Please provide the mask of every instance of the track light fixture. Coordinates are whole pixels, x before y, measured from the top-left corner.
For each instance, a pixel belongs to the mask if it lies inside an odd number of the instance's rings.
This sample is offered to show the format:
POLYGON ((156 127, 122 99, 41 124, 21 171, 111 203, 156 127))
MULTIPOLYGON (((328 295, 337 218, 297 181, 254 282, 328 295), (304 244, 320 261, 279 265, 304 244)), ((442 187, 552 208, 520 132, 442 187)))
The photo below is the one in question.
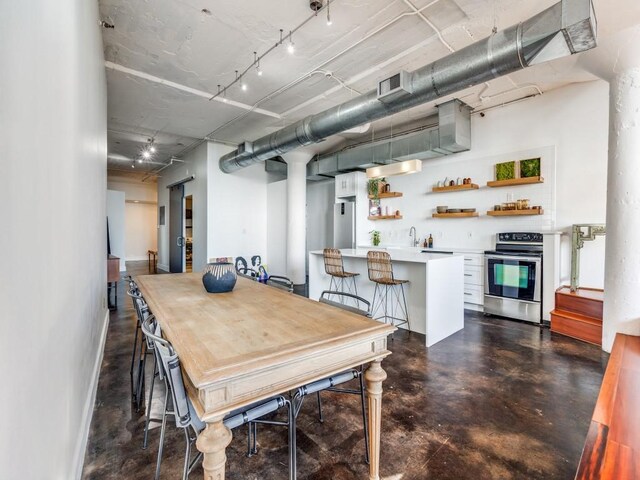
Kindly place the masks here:
POLYGON ((257 52, 254 51, 254 63, 256 66, 256 72, 258 76, 262 76, 263 73, 260 67, 260 61, 258 57, 257 56, 257 52))
POLYGON ((292 33, 290 30, 289 37, 289 43, 287 47, 287 51, 291 54, 293 54, 295 51, 295 46, 293 41, 292 40, 292 33))

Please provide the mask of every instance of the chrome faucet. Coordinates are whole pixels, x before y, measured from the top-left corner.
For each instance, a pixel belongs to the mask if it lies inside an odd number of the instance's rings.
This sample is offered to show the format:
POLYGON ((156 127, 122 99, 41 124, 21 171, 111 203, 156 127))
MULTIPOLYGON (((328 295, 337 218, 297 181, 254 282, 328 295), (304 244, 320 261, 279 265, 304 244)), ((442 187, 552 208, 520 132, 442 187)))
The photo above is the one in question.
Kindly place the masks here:
POLYGON ((414 247, 418 246, 418 241, 416 237, 416 230, 414 226, 411 226, 409 233, 410 237, 412 237, 412 246, 414 247))

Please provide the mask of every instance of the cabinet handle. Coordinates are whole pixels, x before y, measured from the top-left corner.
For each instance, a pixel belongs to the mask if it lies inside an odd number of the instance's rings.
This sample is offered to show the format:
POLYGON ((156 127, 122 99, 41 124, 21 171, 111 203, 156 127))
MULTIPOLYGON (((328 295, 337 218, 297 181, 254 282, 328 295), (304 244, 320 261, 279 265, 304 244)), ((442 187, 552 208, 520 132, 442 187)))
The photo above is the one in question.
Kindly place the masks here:
POLYGON ((474 276, 471 274, 464 274, 464 276, 469 277, 474 276))
POLYGON ((464 261, 473 261, 473 259, 468 258, 464 258, 464 261))
POLYGON ((472 296, 472 294, 470 293, 464 292, 464 295, 472 296))

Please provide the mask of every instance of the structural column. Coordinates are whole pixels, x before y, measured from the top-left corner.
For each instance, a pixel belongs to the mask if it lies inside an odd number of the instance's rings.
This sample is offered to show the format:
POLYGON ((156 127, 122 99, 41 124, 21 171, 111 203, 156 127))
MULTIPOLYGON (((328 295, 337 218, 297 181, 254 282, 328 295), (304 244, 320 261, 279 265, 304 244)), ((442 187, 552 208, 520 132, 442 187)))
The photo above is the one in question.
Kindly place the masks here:
POLYGON ((639 246, 640 240, 640 49, 635 49, 639 53, 636 64, 615 72, 614 76, 610 78, 609 157, 608 162, 606 236, 603 335, 603 350, 610 352, 617 332, 640 336, 640 250, 639 246))
POLYGON ((287 263, 287 275, 295 285, 304 285, 306 281, 306 165, 311 158, 309 154, 302 152, 293 152, 282 155, 287 164, 287 251, 286 255, 287 263))

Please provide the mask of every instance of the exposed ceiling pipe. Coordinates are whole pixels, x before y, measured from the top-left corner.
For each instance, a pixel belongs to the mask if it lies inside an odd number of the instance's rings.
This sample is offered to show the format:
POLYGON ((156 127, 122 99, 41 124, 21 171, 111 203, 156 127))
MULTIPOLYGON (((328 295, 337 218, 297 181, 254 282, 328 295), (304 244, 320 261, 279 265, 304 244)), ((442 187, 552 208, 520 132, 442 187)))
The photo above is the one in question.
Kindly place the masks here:
POLYGON ((299 147, 309 145, 364 123, 374 121, 484 82, 533 65, 594 48, 596 44, 596 20, 590 0, 564 0, 529 19, 407 74, 408 78, 409 93, 386 103, 379 100, 375 90, 292 124, 253 142, 245 142, 235 151, 220 157, 219 166, 223 172, 230 173, 250 165, 261 162, 299 147))

